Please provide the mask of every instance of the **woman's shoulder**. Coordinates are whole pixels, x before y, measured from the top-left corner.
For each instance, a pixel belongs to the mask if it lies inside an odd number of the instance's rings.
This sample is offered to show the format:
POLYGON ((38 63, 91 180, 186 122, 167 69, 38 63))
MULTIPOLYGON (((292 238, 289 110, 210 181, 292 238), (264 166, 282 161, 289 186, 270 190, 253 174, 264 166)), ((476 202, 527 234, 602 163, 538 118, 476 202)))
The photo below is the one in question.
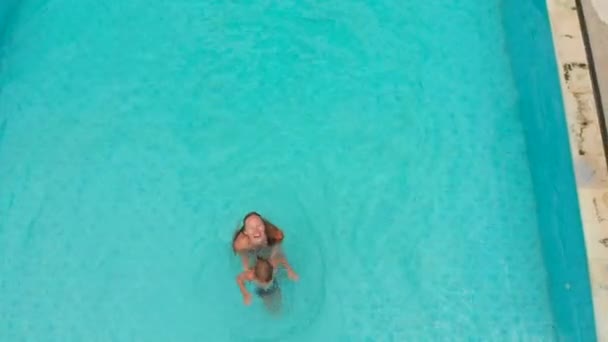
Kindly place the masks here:
POLYGON ((239 233, 236 237, 233 242, 233 249, 237 252, 241 252, 249 250, 250 246, 249 240, 245 234, 241 233, 239 233))

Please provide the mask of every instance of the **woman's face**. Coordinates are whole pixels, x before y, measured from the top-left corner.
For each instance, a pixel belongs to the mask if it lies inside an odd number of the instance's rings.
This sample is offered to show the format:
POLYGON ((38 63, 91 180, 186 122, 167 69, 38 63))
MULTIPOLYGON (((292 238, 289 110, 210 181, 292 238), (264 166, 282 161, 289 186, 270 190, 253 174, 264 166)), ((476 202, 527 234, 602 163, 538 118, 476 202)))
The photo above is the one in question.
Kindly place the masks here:
POLYGON ((251 242, 255 245, 260 245, 266 243, 265 226, 263 221, 260 217, 256 215, 252 215, 246 219, 244 223, 245 227, 244 232, 249 238, 251 242))

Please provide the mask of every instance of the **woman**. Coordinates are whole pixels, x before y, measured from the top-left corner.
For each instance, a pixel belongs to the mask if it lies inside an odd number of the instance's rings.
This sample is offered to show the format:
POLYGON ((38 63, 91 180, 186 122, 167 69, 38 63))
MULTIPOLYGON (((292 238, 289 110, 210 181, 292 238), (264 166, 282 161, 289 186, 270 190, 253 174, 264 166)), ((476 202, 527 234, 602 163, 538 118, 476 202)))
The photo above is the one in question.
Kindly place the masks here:
POLYGON ((284 238, 283 232, 273 224, 254 211, 244 217, 242 227, 235 232, 232 246, 235 253, 241 256, 244 270, 246 271, 250 269, 252 263, 259 257, 274 261, 280 257, 287 264, 288 276, 294 280, 298 278, 297 274, 292 270, 281 250, 280 245, 284 238))

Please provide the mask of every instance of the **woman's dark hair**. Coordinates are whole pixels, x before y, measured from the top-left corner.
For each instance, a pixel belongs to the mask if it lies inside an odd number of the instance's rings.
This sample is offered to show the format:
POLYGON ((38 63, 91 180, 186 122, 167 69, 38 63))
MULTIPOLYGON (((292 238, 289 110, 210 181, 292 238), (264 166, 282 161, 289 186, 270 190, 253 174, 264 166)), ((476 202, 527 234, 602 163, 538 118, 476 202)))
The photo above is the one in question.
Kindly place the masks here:
POLYGON ((284 239, 284 235, 282 231, 272 223, 256 212, 250 212, 244 216, 241 227, 235 232, 233 238, 232 243, 233 251, 235 251, 234 244, 239 235, 244 232, 245 226, 245 222, 249 217, 253 216, 257 216, 263 221, 265 228, 265 233, 269 247, 279 243, 284 239))

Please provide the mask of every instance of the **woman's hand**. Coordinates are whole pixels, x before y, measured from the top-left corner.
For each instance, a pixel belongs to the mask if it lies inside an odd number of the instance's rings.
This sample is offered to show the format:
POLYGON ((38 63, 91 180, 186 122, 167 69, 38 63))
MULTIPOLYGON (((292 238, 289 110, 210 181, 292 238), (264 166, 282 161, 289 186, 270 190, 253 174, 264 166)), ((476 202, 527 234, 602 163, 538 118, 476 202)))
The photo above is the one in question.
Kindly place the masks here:
POLYGON ((249 305, 251 304, 252 299, 252 295, 249 293, 244 293, 243 296, 244 304, 248 306, 249 305))
POLYGON ((293 281, 298 281, 299 279, 298 273, 297 275, 292 269, 288 269, 288 277, 293 281))

